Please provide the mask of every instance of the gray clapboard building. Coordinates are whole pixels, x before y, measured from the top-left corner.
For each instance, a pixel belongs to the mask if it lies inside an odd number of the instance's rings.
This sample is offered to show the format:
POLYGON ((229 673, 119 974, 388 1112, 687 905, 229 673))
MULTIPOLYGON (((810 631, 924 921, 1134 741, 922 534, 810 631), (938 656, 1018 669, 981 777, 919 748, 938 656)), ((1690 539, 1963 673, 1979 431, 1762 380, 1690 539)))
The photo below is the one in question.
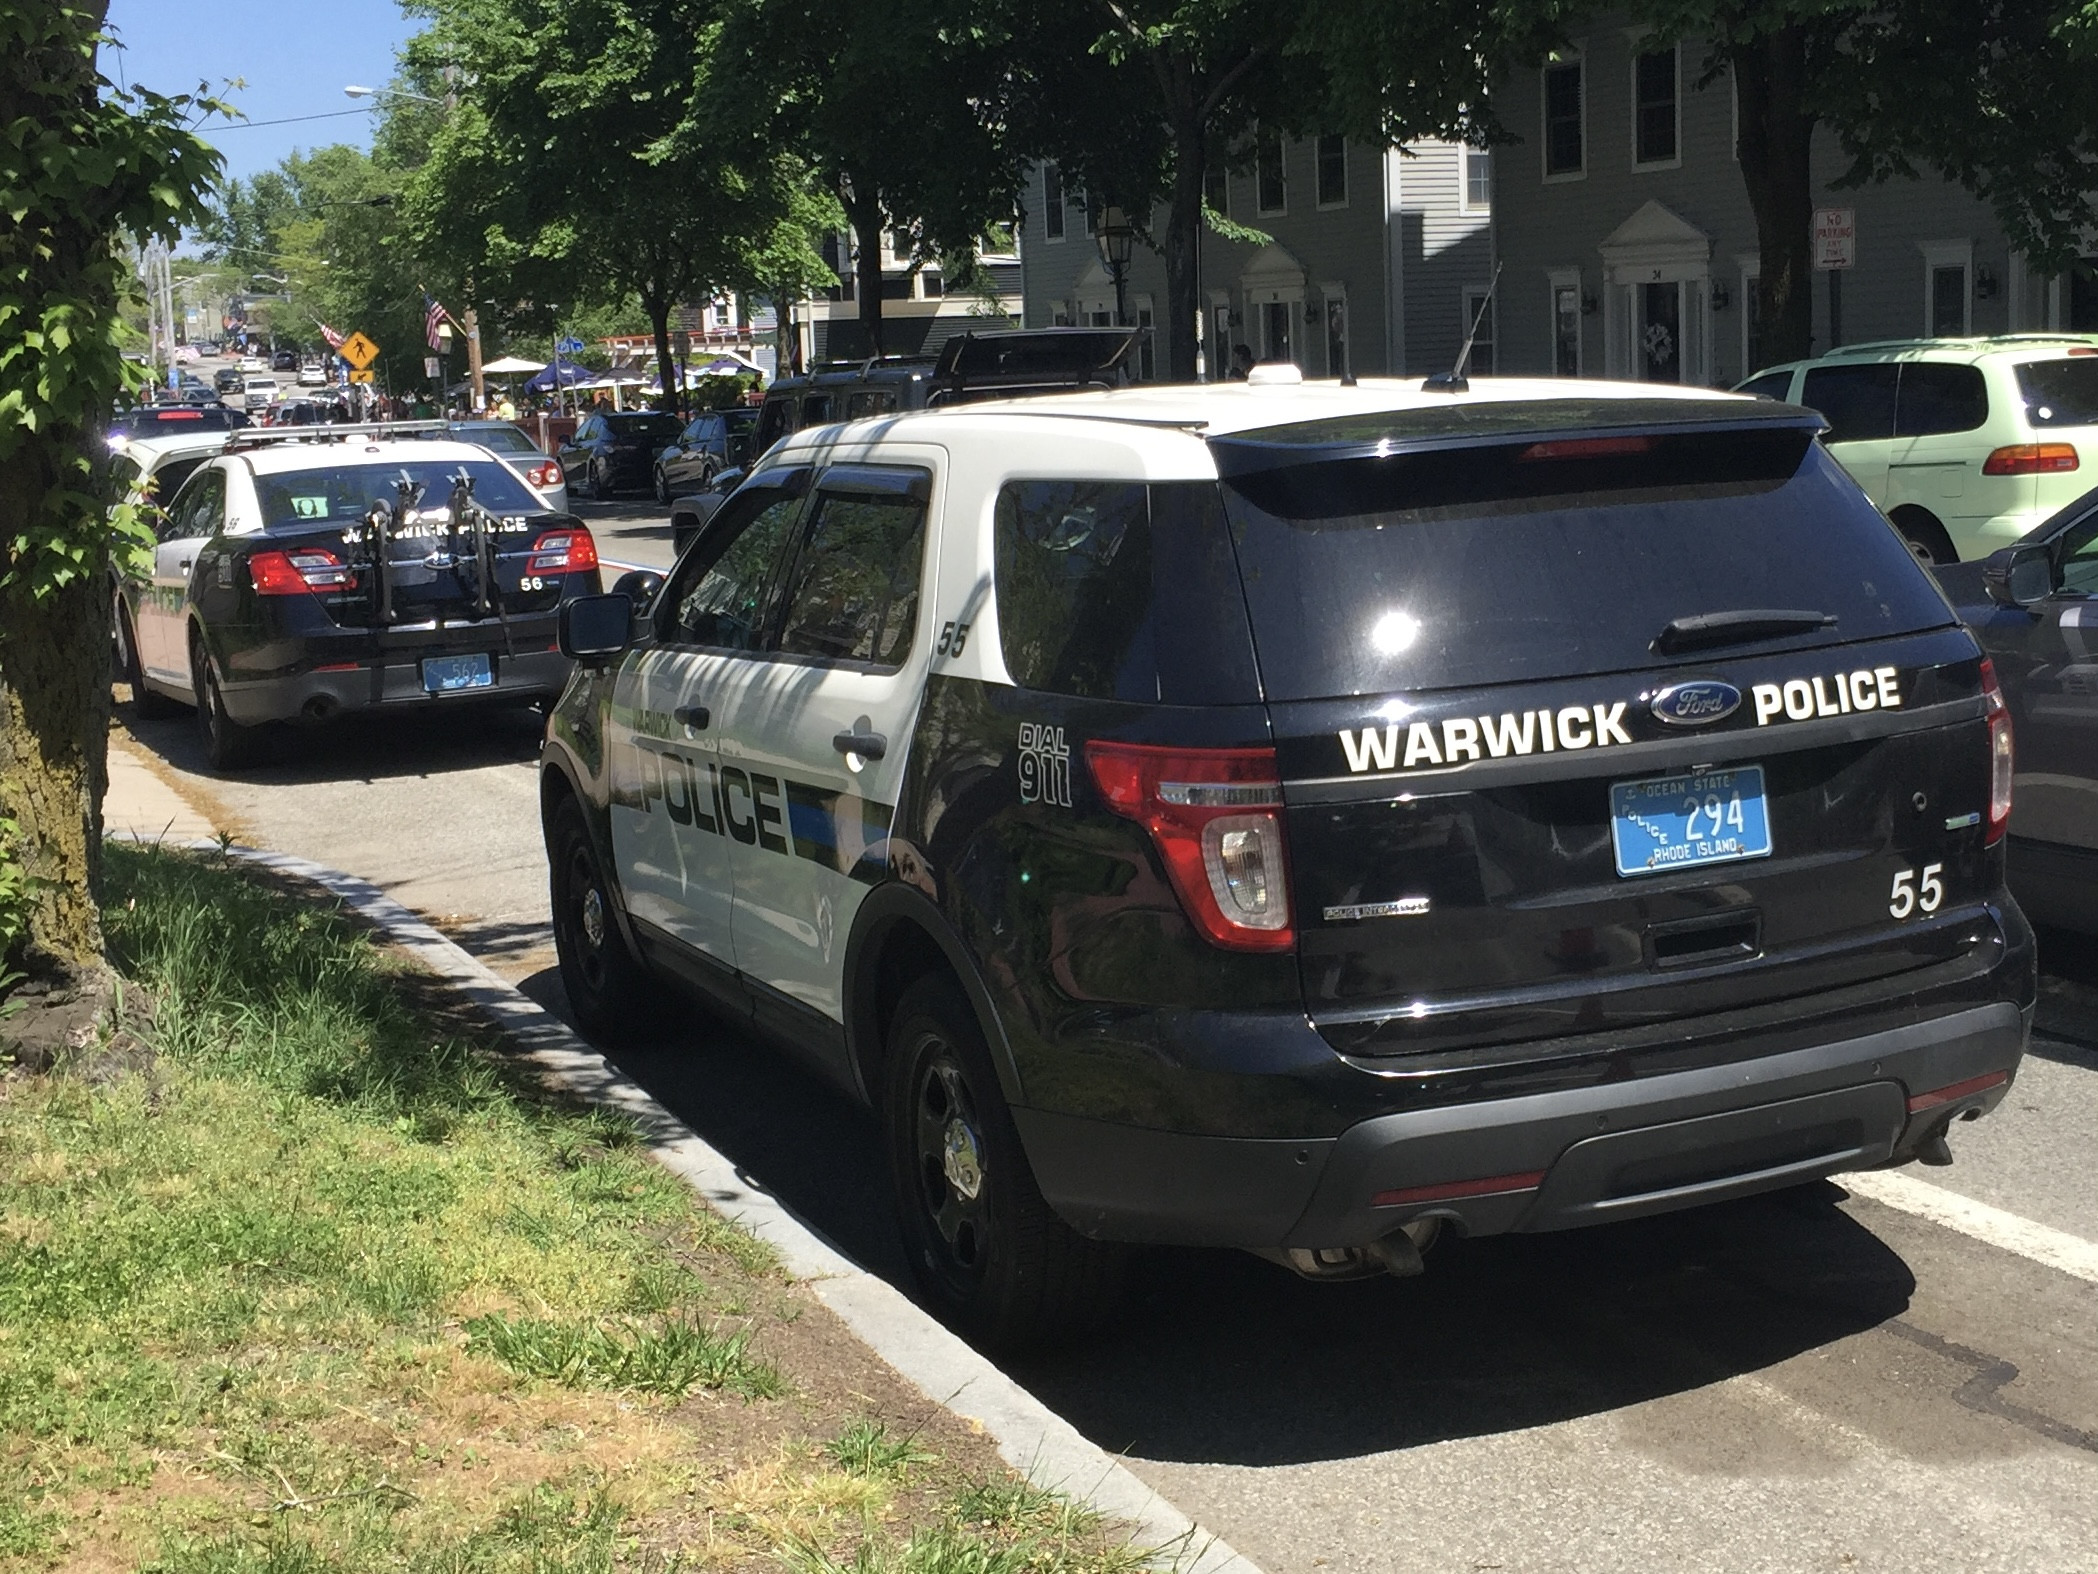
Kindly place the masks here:
MULTIPOLYGON (((1237 225, 1265 236, 1265 242, 1234 241, 1206 231, 1200 252, 1200 353, 1209 375, 1219 376, 1241 343, 1259 360, 1293 361, 1309 376, 1376 375, 1446 369, 1457 354, 1467 302, 1476 307, 1492 274, 1490 161, 1484 153, 1440 142, 1387 151, 1333 137, 1259 139, 1249 169, 1211 173, 1207 202, 1237 225)), ((1107 325, 1116 321, 1116 282, 1096 240, 1103 212, 1048 163, 1031 172, 1021 229, 1021 274, 1026 326, 1107 325)), ((1136 371, 1145 379, 1161 373, 1165 275, 1162 255, 1138 243, 1127 266, 1122 299, 1127 322, 1152 327, 1136 371)), ((1485 356, 1492 357, 1490 320, 1482 332, 1485 356)))
MULTIPOLYGON (((1759 271, 1757 231, 1735 154, 1736 102, 1729 77, 1699 86, 1705 49, 1697 40, 1666 46, 1635 27, 1600 26, 1535 69, 1516 73, 1496 91, 1496 110, 1518 141, 1494 149, 1495 250, 1501 263, 1497 371, 1731 385, 1757 368, 1754 281, 1759 271)), ((1987 206, 1954 184, 1927 178, 1817 194, 1816 204, 1854 212, 1854 264, 1814 279, 1814 349, 1892 338, 2061 330, 2098 331, 2098 290, 2088 269, 2053 278, 2038 276, 2012 248, 1987 206)), ((1814 144, 1814 169, 1824 182, 1849 162, 1825 132, 1814 144)))

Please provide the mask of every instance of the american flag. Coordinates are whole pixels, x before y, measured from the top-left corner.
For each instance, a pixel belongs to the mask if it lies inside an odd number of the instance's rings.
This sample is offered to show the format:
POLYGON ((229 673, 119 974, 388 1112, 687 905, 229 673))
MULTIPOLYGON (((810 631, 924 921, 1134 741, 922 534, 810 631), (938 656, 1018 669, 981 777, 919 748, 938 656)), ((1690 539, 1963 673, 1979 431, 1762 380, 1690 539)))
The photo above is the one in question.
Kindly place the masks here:
POLYGON ((324 340, 331 349, 339 349, 347 336, 324 323, 316 320, 316 324, 324 340))
POLYGON ((444 348, 439 327, 447 320, 448 315, 436 299, 425 292, 425 315, 426 337, 430 349, 435 353, 444 348))

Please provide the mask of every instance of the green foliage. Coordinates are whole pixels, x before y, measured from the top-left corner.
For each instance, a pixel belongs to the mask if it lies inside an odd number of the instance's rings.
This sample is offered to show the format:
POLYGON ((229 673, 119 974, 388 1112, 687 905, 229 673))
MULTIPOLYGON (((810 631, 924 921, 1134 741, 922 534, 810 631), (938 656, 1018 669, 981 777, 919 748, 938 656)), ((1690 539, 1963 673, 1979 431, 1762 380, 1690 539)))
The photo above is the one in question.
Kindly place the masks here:
POLYGON ((938 1457, 916 1445, 915 1434, 892 1439, 885 1424, 862 1418, 852 1423, 828 1445, 827 1451, 834 1463, 848 1474, 865 1477, 901 1477, 914 1466, 932 1463, 938 1457))
POLYGON ((16 945, 27 932, 35 901, 35 880, 22 861, 21 828, 17 822, 0 813, 0 1001, 21 975, 9 971, 6 964, 16 945))
POLYGON ((201 211, 201 197, 215 174, 218 156, 185 127, 190 115, 217 107, 209 99, 114 87, 94 67, 100 11, 75 3, 0 6, 0 219, 0 469, 16 468, 29 482, 23 508, 0 518, 0 592, 19 586, 38 600, 104 568, 112 536, 137 536, 142 528, 131 510, 105 514, 106 461, 91 438, 117 395, 143 375, 120 357, 122 326, 115 306, 127 271, 113 242, 120 236, 173 240, 201 211))
POLYGON ((514 1317, 493 1313, 467 1322, 468 1348, 518 1372, 572 1387, 628 1388, 679 1399, 696 1389, 724 1389, 748 1399, 778 1397, 786 1387, 776 1369, 748 1355, 748 1330, 724 1334, 688 1318, 648 1324, 626 1319, 611 1323, 514 1317))

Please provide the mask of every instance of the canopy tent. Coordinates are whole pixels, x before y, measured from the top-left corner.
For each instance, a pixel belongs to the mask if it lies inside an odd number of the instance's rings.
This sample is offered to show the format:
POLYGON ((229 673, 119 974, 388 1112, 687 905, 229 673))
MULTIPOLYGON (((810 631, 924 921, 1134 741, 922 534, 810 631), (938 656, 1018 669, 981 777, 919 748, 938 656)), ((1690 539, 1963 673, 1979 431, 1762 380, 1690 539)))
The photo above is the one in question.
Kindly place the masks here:
POLYGON ((565 359, 558 359, 524 384, 527 390, 534 393, 544 393, 559 387, 571 388, 590 381, 597 375, 592 369, 565 359))
POLYGON ((522 373, 536 373, 544 369, 545 364, 515 356, 506 356, 486 364, 482 368, 483 374, 511 375, 522 373))

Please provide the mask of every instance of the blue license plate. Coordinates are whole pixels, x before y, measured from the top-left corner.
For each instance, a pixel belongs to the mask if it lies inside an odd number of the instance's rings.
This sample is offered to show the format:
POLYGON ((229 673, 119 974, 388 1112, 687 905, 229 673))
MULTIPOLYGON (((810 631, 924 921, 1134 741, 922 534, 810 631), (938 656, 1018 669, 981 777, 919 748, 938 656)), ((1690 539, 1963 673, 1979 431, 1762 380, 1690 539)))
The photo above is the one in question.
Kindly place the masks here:
POLYGON ((426 692, 434 694, 493 687, 494 682, 491 657, 486 653, 468 655, 427 658, 421 662, 422 681, 426 692))
POLYGON ((1762 767, 1748 766, 1611 785, 1611 818, 1617 872, 1625 877, 1768 856, 1772 850, 1762 767))

